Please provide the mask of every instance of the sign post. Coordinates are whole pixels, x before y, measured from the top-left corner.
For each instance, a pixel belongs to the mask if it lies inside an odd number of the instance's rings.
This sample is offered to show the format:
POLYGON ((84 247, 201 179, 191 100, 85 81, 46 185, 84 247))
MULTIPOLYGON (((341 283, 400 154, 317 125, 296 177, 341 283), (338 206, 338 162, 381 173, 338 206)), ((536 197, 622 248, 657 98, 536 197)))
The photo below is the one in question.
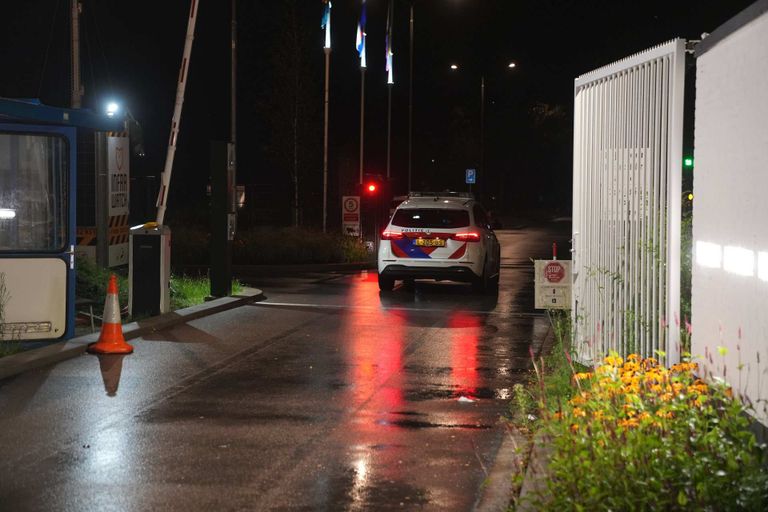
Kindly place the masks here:
POLYGON ((361 235, 360 222, 360 196, 342 196, 342 230, 345 235, 358 237, 361 235))
POLYGON ((535 309, 571 309, 572 263, 570 260, 535 260, 535 309))
POLYGON ((471 193, 472 187, 472 185, 476 183, 477 171, 473 168, 469 168, 471 169, 466 169, 465 174, 465 183, 469 185, 469 190, 471 193))

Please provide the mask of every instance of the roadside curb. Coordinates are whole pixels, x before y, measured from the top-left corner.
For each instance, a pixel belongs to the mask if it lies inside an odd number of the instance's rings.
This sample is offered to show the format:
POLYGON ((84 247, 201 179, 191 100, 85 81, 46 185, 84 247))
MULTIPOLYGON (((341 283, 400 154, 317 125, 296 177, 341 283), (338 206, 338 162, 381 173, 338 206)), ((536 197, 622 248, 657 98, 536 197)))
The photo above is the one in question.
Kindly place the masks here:
POLYGON ((549 440, 542 431, 538 431, 534 436, 529 458, 519 496, 517 500, 517 506, 516 510, 520 512, 535 512, 536 508, 532 501, 528 499, 529 495, 534 497, 541 496, 546 489, 546 481, 548 461, 552 450, 547 442, 549 440))
MULTIPOLYGON (((542 446, 544 441, 540 430, 532 435, 521 432, 511 423, 507 423, 505 427, 506 433, 494 459, 492 467, 481 489, 473 511, 478 512, 486 512, 507 511, 513 502, 516 510, 532 511, 531 506, 526 507, 523 498, 525 494, 538 490, 544 485, 543 468, 546 464, 548 454, 542 446), (523 482, 517 490, 512 479, 523 482)), ((554 330, 551 323, 542 341, 541 355, 551 349, 555 339, 554 330)))
MULTIPOLYGON (((271 276, 281 276, 305 273, 342 272, 352 272, 364 270, 371 270, 376 268, 376 261, 370 262, 336 263, 310 264, 263 265, 233 265, 233 275, 237 278, 245 278, 271 276)), ((206 265, 188 265, 182 267, 182 270, 187 271, 205 272, 210 268, 206 265)))
POLYGON ((490 512, 507 511, 514 494, 515 481, 521 479, 526 473, 526 460, 529 456, 530 446, 530 439, 528 435, 520 431, 511 424, 505 424, 506 434, 499 449, 493 466, 485 481, 484 486, 474 508, 474 512, 490 512))
MULTIPOLYGON (((245 287, 239 295, 220 298, 204 303, 135 322, 128 323, 122 326, 124 336, 126 340, 137 338, 156 331, 214 314, 239 307, 246 304, 266 299, 261 289, 245 287)), ((66 341, 4 357, 0 361, 0 380, 31 370, 59 362, 79 355, 85 352, 89 344, 96 342, 100 334, 96 332, 66 341)))

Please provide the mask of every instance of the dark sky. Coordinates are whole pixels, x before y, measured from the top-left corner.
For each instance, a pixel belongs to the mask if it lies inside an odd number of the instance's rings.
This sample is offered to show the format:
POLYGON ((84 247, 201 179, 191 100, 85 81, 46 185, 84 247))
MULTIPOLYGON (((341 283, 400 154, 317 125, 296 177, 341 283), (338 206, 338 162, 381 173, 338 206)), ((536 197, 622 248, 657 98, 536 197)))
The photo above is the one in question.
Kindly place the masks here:
MULTIPOLYGON (((568 183, 548 200, 561 202, 569 193, 573 78, 597 67, 677 36, 696 40, 750 4, 747 0, 648 1, 568 0, 415 0, 414 95, 414 185, 434 189, 460 186, 465 167, 477 165, 481 75, 486 79, 486 193, 506 189, 505 202, 522 200, 542 184, 525 177, 544 174, 568 183), (531 113, 540 104, 563 110, 562 119, 536 133, 531 113), (548 158, 540 158, 532 148, 545 148, 548 158), (512 60, 518 64, 513 72, 505 66, 512 60), (461 70, 451 73, 449 64, 457 63, 461 70)), ((264 184, 283 194, 288 170, 279 155, 281 103, 286 96, 286 77, 293 77, 292 63, 300 64, 304 128, 302 143, 303 190, 313 190, 314 206, 321 186, 323 61, 320 0, 240 0, 239 121, 239 182, 264 184), (295 23, 301 33, 296 52, 290 48, 290 6, 296 9, 295 23)), ((157 174, 163 165, 189 5, 189 0, 83 0, 82 73, 86 88, 85 106, 99 110, 109 97, 126 104, 144 128, 147 158, 134 164, 134 174, 157 174)), ((192 197, 201 195, 208 175, 208 140, 228 138, 228 0, 200 0, 199 18, 174 177, 174 189, 192 197)), ((23 2, 4 1, 0 25, 0 97, 38 97, 51 105, 66 105, 69 95, 68 0, 27 0, 23 2)), ((331 187, 334 195, 345 191, 357 173, 360 76, 354 42, 359 0, 334 0, 331 105, 331 187)), ((368 70, 366 74, 366 171, 384 173, 386 158, 386 93, 384 66, 385 0, 368 0, 368 70)), ((393 90, 393 175, 403 191, 407 166, 408 0, 395 0, 394 44, 396 84, 393 90)))

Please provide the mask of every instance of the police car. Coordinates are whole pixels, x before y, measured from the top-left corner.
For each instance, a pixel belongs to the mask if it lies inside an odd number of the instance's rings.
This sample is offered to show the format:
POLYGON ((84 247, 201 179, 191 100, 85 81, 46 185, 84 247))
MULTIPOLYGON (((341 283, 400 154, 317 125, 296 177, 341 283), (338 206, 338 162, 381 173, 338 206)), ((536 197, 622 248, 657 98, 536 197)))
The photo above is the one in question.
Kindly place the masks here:
POLYGON ((378 254, 378 283, 381 291, 391 291, 397 279, 408 281, 419 279, 447 280, 472 283, 478 291, 497 292, 500 269, 500 246, 490 224, 487 213, 471 194, 451 192, 436 193, 422 192, 409 194, 408 198, 398 206, 381 235, 378 254))

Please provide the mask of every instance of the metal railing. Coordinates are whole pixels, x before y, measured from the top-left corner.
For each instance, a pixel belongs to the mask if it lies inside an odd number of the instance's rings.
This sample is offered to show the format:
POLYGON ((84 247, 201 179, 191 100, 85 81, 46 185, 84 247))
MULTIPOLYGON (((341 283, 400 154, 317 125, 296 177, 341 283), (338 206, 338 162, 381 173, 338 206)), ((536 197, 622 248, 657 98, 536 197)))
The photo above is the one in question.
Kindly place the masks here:
POLYGON ((592 362, 612 350, 624 356, 633 352, 674 363, 679 359, 680 233, 682 146, 685 40, 676 39, 578 77, 575 81, 573 207, 574 338, 578 355, 585 362, 592 362))

